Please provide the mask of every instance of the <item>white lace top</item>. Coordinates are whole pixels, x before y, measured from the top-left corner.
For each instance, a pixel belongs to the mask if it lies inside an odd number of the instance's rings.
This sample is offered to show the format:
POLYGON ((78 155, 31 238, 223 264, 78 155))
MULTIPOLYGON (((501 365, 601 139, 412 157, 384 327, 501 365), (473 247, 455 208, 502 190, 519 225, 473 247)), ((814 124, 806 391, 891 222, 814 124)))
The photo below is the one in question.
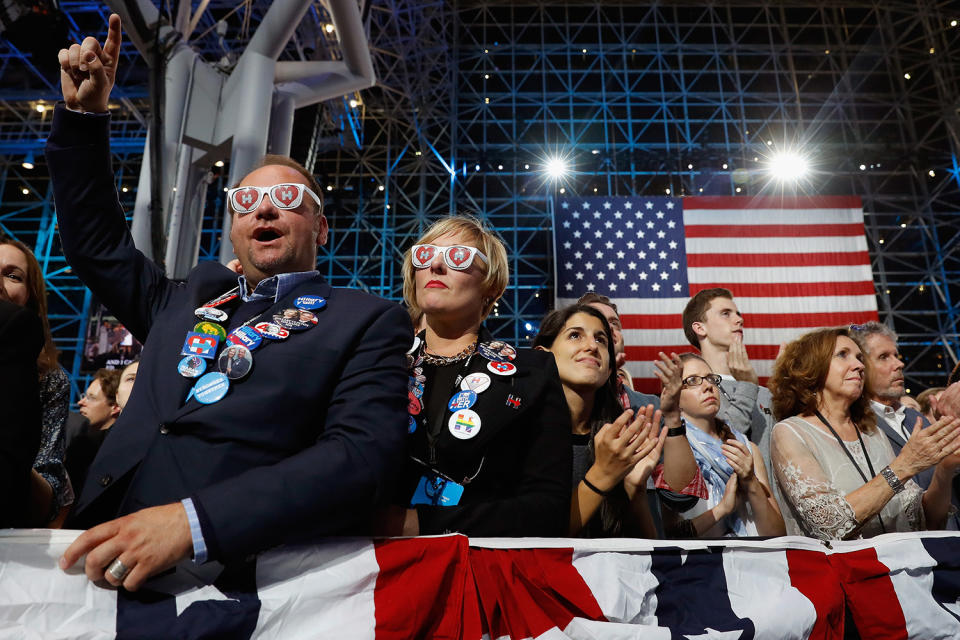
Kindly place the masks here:
MULTIPOLYGON (((856 521, 854 510, 844 497, 865 484, 860 474, 832 435, 798 417, 792 417, 774 425, 770 448, 774 491, 781 508, 788 535, 803 535, 827 540, 874 536, 886 532, 920 531, 923 527, 922 490, 912 479, 904 483, 906 489, 892 498, 877 515, 860 524, 856 521)), ((862 438, 876 473, 893 461, 894 453, 885 435, 877 429, 871 433, 863 433, 862 438)), ((859 441, 844 443, 869 480, 871 475, 859 441)))

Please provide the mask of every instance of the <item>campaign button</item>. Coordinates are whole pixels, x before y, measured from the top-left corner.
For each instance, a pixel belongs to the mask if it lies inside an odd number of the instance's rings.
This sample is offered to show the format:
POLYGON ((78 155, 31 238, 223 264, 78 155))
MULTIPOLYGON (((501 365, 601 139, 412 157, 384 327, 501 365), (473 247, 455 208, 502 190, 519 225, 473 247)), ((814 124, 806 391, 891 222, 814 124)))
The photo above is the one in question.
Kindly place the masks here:
POLYGON ((508 358, 500 354, 499 350, 493 348, 488 344, 482 343, 477 346, 477 352, 483 357, 491 361, 507 361, 508 358))
POLYGON ((464 410, 455 411, 450 417, 448 421, 448 429, 453 436, 459 439, 469 439, 475 437, 479 432, 481 428, 481 420, 478 414, 471 410, 468 409, 464 410))
POLYGON ((424 389, 424 385, 416 380, 414 377, 408 377, 408 392, 414 394, 418 398, 422 397, 424 389))
POLYGON ((225 339, 226 335, 225 329, 219 324, 208 321, 201 321, 196 324, 193 329, 194 332, 212 335, 216 335, 221 340, 225 339))
POLYGON ((483 392, 490 386, 491 382, 490 376, 482 372, 475 372, 477 373, 472 373, 463 378, 460 385, 461 389, 473 391, 478 394, 483 392))
POLYGON ((415 416, 420 414, 422 410, 422 404, 419 398, 411 392, 408 392, 408 415, 415 416))
POLYGON ((310 310, 321 309, 326 306, 327 303, 324 297, 318 296, 311 296, 300 296, 294 301, 294 305, 299 309, 310 310))
POLYGON ((204 373, 207 365, 205 360, 199 356, 195 355, 187 355, 178 363, 178 371, 183 377, 190 378, 196 378, 204 373))
POLYGON ((240 379, 244 377, 249 373, 253 363, 252 353, 243 345, 232 344, 222 351, 217 361, 217 366, 218 370, 232 380, 240 379))
POLYGON ((289 331, 286 329, 276 324, 268 322, 262 322, 255 325, 255 329, 264 337, 271 340, 283 340, 289 337, 289 331))
POLYGON ((263 338, 260 333, 253 328, 248 326, 240 326, 228 335, 227 339, 229 343, 242 345, 251 351, 259 347, 262 342, 263 338))
POLYGON ((195 316, 202 320, 222 323, 228 321, 228 314, 222 310, 212 307, 199 307, 194 312, 195 316))
POLYGON ((198 379, 193 389, 193 395, 201 404, 212 404, 222 399, 226 394, 229 389, 230 382, 225 374, 218 372, 210 372, 198 379))
POLYGON ((417 425, 416 419, 412 416, 408 416, 408 434, 412 434, 416 431, 417 425))
POLYGON ((517 370, 516 366, 509 362, 498 362, 490 361, 487 366, 488 370, 498 375, 509 376, 515 374, 517 370))
POLYGON ((214 358, 219 342, 219 336, 209 334, 205 333, 189 332, 185 340, 181 354, 184 355, 196 355, 202 358, 210 359, 214 358))
POLYGON ((295 331, 302 331, 311 328, 317 324, 318 320, 315 314, 308 310, 293 308, 287 308, 280 313, 273 316, 274 322, 284 328, 295 331))
POLYGON ((451 411, 455 411, 463 409, 470 409, 475 403, 477 399, 477 393, 471 390, 463 390, 453 395, 448 403, 448 409, 451 411))

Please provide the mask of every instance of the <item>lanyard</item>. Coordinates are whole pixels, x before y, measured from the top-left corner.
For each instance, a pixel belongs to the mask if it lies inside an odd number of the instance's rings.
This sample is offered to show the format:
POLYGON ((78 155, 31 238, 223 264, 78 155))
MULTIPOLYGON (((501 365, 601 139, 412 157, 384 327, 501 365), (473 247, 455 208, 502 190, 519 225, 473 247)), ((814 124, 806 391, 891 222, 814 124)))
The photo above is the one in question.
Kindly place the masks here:
MULTIPOLYGON (((815 414, 821 421, 827 427, 858 472, 865 484, 869 482, 868 478, 854 458, 849 450, 834 428, 818 410, 815 410, 815 414)), ((859 428, 856 428, 857 437, 867 464, 871 477, 876 476, 872 463, 861 434, 859 428)), ((878 510, 877 516, 883 533, 886 533, 886 528, 878 510)))

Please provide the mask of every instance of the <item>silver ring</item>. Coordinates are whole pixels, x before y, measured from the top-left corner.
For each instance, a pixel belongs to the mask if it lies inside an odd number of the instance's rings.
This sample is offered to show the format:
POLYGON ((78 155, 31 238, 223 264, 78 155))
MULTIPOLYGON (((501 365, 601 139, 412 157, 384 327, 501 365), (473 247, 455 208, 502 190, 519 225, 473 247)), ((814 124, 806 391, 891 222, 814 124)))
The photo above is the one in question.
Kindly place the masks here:
POLYGON ((108 566, 106 573, 107 573, 118 581, 122 582, 129 573, 131 569, 117 558, 108 566))

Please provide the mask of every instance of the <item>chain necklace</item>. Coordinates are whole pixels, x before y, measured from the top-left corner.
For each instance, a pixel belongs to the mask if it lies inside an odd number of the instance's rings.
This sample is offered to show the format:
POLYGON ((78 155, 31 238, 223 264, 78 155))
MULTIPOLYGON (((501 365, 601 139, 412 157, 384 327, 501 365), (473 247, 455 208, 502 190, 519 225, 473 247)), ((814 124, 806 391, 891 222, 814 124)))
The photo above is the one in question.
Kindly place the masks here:
POLYGON ((471 356, 476 351, 476 342, 470 344, 460 352, 453 356, 444 356, 429 354, 424 343, 423 358, 424 362, 436 366, 444 366, 458 362, 471 356))

